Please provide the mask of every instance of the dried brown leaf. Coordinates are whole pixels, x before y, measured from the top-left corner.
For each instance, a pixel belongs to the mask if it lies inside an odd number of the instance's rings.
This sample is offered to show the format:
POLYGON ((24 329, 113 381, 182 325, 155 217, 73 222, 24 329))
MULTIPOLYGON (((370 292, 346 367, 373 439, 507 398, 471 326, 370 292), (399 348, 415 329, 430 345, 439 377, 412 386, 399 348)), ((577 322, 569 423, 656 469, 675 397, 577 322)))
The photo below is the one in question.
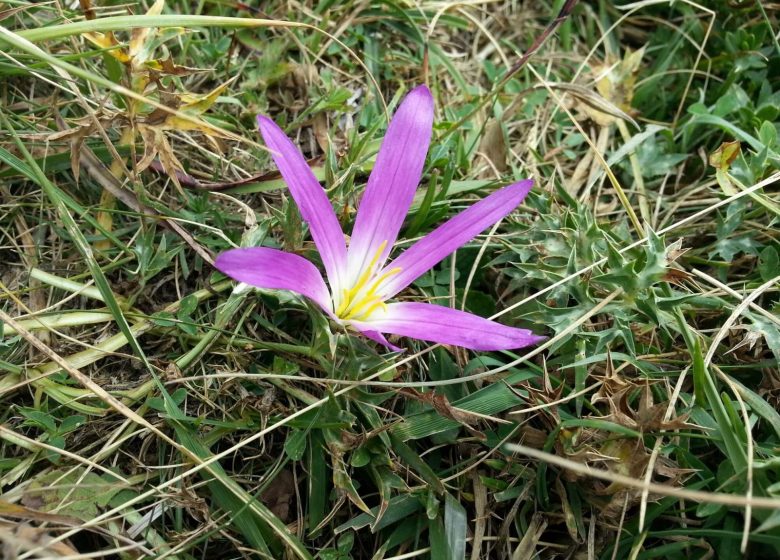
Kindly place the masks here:
POLYGON ((4 10, 0 10, 0 22, 19 13, 28 9, 35 4, 30 4, 4 10))
POLYGON ((709 156, 709 165, 723 171, 728 171, 731 165, 739 155, 741 150, 741 145, 739 141, 733 141, 729 142, 724 142, 714 151, 709 156))
POLYGON ((13 525, 0 523, 0 542, 2 546, 0 550, 0 556, 10 560, 17 558, 27 552, 35 551, 33 556, 24 556, 34 558, 76 558, 81 556, 78 551, 67 542, 60 541, 54 542, 55 538, 54 531, 48 528, 37 528, 25 523, 13 525))
POLYGON ((617 119, 621 119, 632 124, 638 129, 639 125, 632 117, 619 107, 612 102, 591 89, 576 84, 558 83, 550 86, 569 92, 578 102, 578 106, 582 110, 593 120, 602 125, 610 124, 617 119))
MULTIPOLYGON (((131 32, 131 38, 128 49, 128 54, 133 61, 141 63, 145 62, 148 55, 149 47, 148 45, 157 33, 157 28, 134 28, 131 32)), ((165 0, 157 0, 145 14, 147 16, 160 15, 165 5, 165 0)))
POLYGON ((79 4, 82 11, 86 19, 89 20, 95 19, 96 15, 93 9, 91 0, 79 0, 79 4))
POLYGON ((317 143, 322 152, 327 153, 330 146, 330 142, 327 116, 323 111, 315 115, 312 120, 313 130, 314 136, 317 143))
POLYGON ((271 485, 262 493, 261 498, 262 502, 278 517, 285 522, 289 521, 290 504, 296 492, 296 487, 294 475, 291 471, 286 469, 281 471, 276 477, 271 485))
POLYGON ((486 124, 484 132, 479 147, 479 151, 489 162, 491 169, 484 172, 482 177, 493 178, 496 171, 500 174, 506 171, 508 167, 507 162, 507 154, 508 152, 501 123, 495 119, 491 118, 486 124))
POLYGON ((164 75, 183 76, 189 75, 197 73, 205 72, 208 70, 184 66, 176 65, 173 61, 172 57, 168 56, 167 58, 148 62, 147 66, 164 75))
POLYGON ((627 392, 633 389, 636 386, 626 381, 615 369, 611 358, 611 354, 608 351, 606 363, 606 373, 601 378, 602 384, 596 392, 591 398, 591 403, 596 404, 602 402, 611 402, 622 397, 627 392))
MULTIPOLYGON (((644 47, 635 51, 627 50, 622 60, 607 60, 602 64, 592 64, 592 75, 599 77, 596 86, 597 91, 604 103, 591 103, 596 99, 592 95, 587 102, 581 100, 580 108, 593 120, 603 126, 607 126, 615 122, 616 118, 625 118, 617 115, 606 107, 613 107, 627 117, 631 110, 631 102, 633 98, 637 75, 644 53, 644 47)), ((629 118, 629 122, 634 122, 629 118)))
POLYGON ((547 521, 541 513, 535 513, 532 517, 530 522, 520 542, 512 555, 512 560, 530 560, 537 557, 537 546, 547 527, 547 521))
POLYGON ((433 407, 436 412, 443 416, 462 424, 471 426, 476 424, 480 417, 462 409, 452 406, 445 395, 432 392, 422 393, 411 388, 402 388, 401 392, 406 395, 428 404, 433 407))
POLYGON ((96 46, 101 49, 107 50, 108 54, 123 64, 127 64, 131 61, 131 57, 128 55, 127 51, 117 39, 112 32, 103 33, 95 32, 83 34, 84 38, 96 46))

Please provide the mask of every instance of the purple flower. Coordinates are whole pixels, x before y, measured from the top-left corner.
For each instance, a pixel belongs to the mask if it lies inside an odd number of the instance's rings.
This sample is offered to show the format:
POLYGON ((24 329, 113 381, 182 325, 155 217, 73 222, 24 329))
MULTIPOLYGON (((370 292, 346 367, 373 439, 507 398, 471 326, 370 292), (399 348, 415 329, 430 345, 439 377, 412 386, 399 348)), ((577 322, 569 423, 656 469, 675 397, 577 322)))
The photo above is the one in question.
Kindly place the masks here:
POLYGON ((326 194, 299 151, 274 122, 265 116, 258 116, 259 129, 309 228, 322 260, 330 286, 330 291, 316 266, 301 256, 263 247, 233 249, 220 254, 214 264, 220 271, 237 280, 259 288, 289 290, 305 296, 317 303, 334 321, 394 350, 401 350, 387 341, 382 333, 399 335, 477 350, 494 350, 520 348, 537 343, 544 339, 528 330, 509 327, 463 311, 432 304, 408 302, 386 303, 420 276, 474 237, 515 209, 532 188, 533 180, 525 180, 500 189, 449 220, 410 247, 388 264, 388 259, 420 180, 431 137, 433 118, 433 99, 428 87, 421 85, 410 92, 402 102, 390 124, 369 178, 357 215, 349 246, 326 194))

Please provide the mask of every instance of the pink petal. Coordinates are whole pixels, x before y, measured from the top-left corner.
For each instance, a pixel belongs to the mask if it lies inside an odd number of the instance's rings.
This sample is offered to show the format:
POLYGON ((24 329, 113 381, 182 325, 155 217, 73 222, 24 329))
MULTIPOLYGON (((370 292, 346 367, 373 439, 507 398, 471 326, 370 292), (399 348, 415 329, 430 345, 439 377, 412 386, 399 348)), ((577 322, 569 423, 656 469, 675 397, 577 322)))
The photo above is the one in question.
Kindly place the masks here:
POLYGON ((349 324, 356 329, 361 334, 367 338, 382 345, 395 352, 403 351, 403 349, 390 343, 380 332, 373 330, 364 323, 354 322, 354 321, 349 324))
POLYGON ((431 137, 434 111, 432 95, 426 86, 421 85, 410 92, 403 101, 393 117, 383 141, 360 204, 349 247, 349 269, 353 282, 380 252, 376 267, 381 268, 393 246, 409 208, 420 180, 431 137))
POLYGON ((410 247, 386 267, 384 272, 400 267, 400 272, 390 277, 383 285, 381 291, 385 298, 389 298, 401 291, 424 273, 481 232, 511 213, 525 197, 533 186, 533 180, 524 180, 498 190, 455 216, 434 230, 410 247))
POLYGON ((320 273, 314 264, 302 257, 275 249, 263 247, 254 247, 229 250, 218 255, 214 267, 234 279, 259 288, 287 290, 301 294, 311 299, 330 314, 332 310, 330 294, 320 273))
POLYGON ((312 237, 319 251, 327 274, 332 286, 343 286, 347 252, 343 233, 337 218, 325 192, 302 155, 281 129, 268 117, 258 115, 257 119, 260 131, 267 146, 271 150, 274 161, 288 186, 290 192, 298 207, 303 218, 309 225, 312 237))
POLYGON ((364 323, 367 328, 372 328, 379 332, 400 335, 427 341, 464 347, 470 349, 483 351, 517 349, 542 342, 546 338, 535 335, 529 330, 510 327, 463 311, 432 304, 409 302, 389 304, 386 312, 364 323))

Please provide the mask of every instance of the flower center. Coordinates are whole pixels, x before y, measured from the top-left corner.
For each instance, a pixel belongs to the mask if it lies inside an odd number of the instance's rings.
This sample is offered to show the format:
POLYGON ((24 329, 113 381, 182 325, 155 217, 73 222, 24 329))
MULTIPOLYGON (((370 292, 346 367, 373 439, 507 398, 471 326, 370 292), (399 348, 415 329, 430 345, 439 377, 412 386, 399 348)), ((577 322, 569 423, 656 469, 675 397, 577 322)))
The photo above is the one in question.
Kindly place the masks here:
POLYGON ((384 240, 368 265, 351 288, 342 290, 341 298, 335 313, 338 318, 346 321, 351 320, 364 320, 380 307, 386 309, 386 305, 381 295, 376 293, 386 279, 401 272, 402 268, 394 268, 380 275, 376 275, 377 264, 388 242, 384 240))

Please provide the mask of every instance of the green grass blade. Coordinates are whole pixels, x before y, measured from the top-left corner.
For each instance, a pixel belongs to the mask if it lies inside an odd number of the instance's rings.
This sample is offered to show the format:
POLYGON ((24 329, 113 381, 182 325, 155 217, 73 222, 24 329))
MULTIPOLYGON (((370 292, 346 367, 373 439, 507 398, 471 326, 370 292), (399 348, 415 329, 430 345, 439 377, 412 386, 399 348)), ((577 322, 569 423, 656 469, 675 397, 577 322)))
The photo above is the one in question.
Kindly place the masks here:
POLYGON ((743 445, 736 436, 738 432, 732 424, 727 410, 718 392, 713 379, 705 366, 700 344, 697 339, 694 346, 693 357, 693 370, 694 382, 697 389, 696 399, 699 406, 710 408, 718 426, 718 433, 712 435, 723 442, 726 452, 736 472, 743 472, 747 465, 747 455, 743 445))

